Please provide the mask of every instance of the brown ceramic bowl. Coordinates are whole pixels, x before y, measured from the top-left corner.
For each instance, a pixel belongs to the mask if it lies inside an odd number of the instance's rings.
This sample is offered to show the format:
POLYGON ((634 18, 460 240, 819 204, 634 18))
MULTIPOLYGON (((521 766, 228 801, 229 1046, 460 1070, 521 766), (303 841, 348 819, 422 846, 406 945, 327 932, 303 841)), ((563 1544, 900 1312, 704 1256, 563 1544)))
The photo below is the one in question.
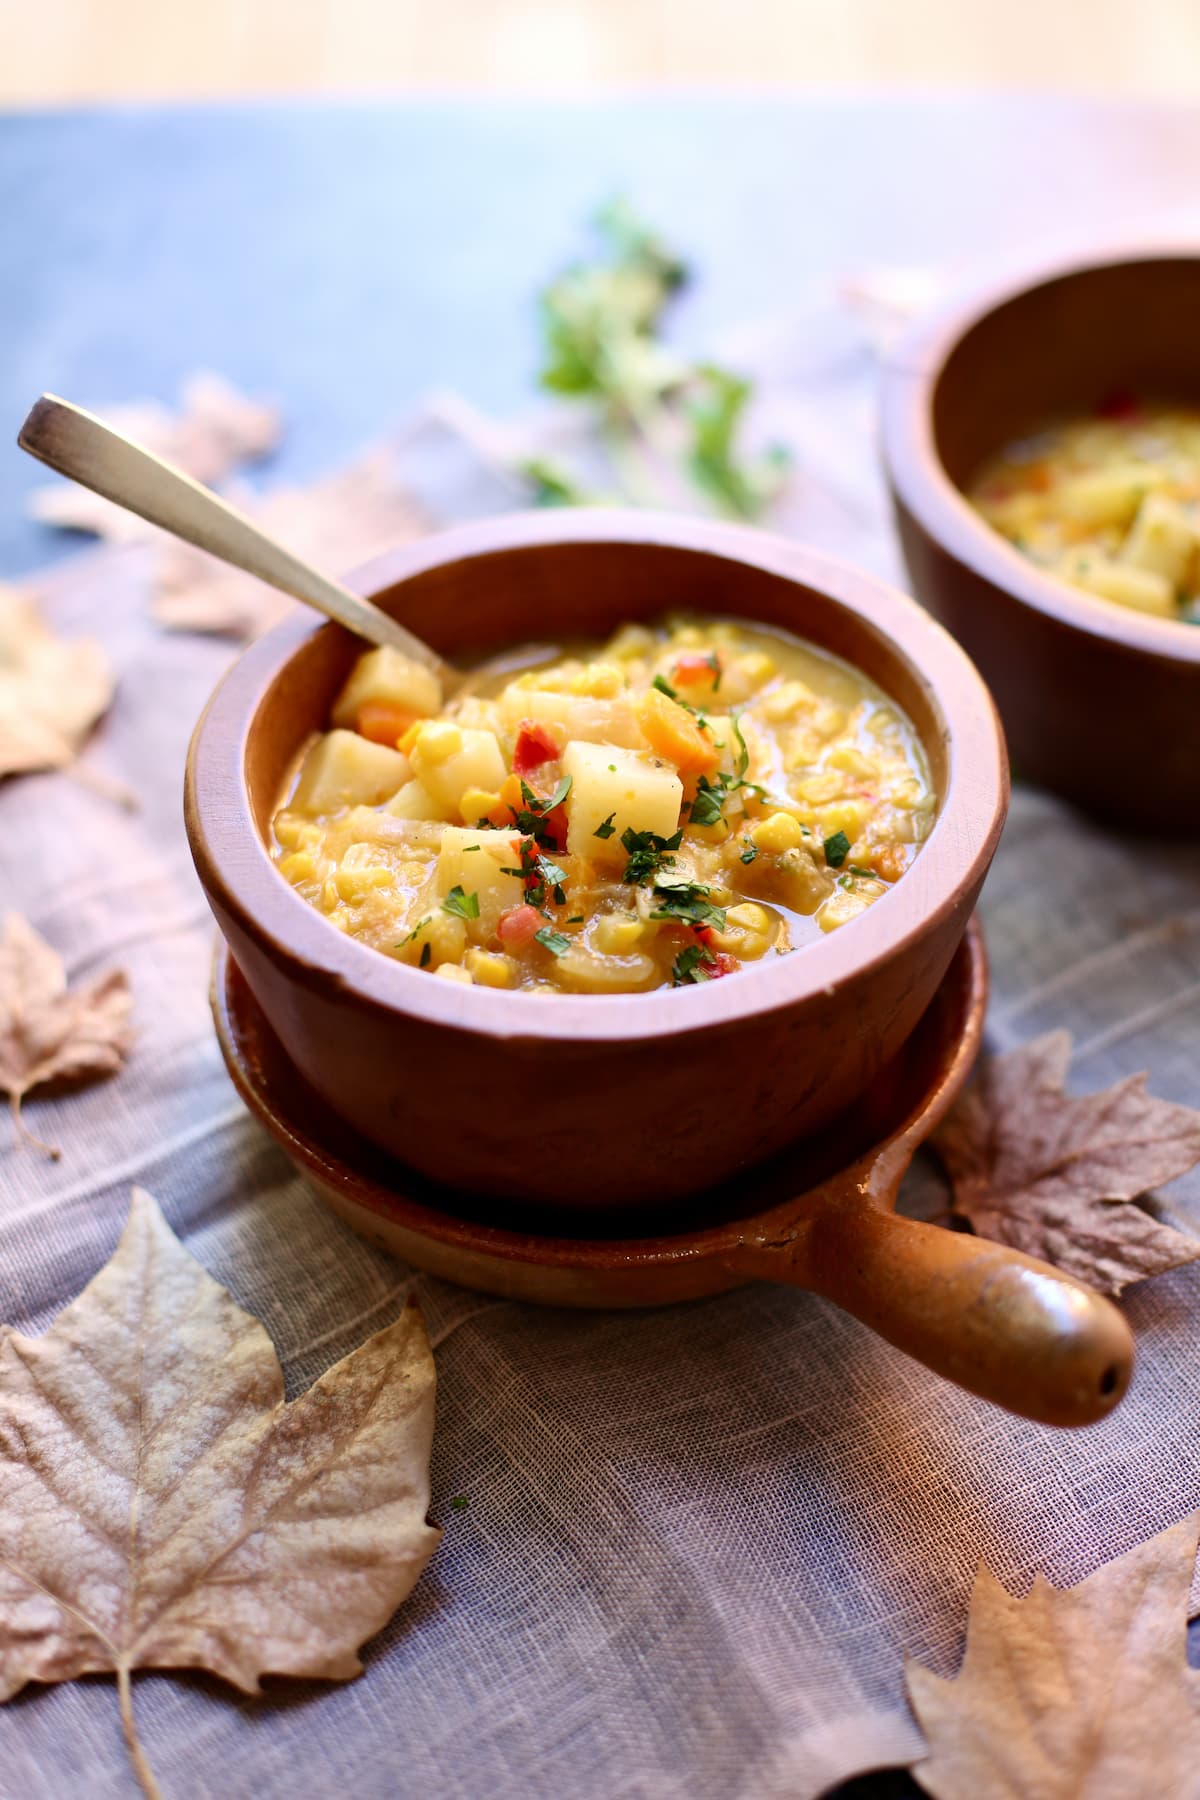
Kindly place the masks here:
POLYGON ((1119 389, 1200 404, 1200 248, 1176 243, 1077 254, 1006 276, 915 323, 890 354, 883 384, 883 445, 904 550, 915 592, 976 660, 996 698, 1017 772, 1113 822, 1170 834, 1200 832, 1200 628, 1147 616, 1087 595, 1036 567, 977 516, 962 491, 991 453, 1055 415, 1092 412, 1105 396, 1119 389))
POLYGON ((267 854, 271 819, 301 744, 319 728, 360 646, 342 629, 295 616, 247 650, 216 691, 194 734, 186 782, 186 816, 193 856, 219 925, 264 1015, 307 1082, 354 1128, 425 1175, 459 1189, 595 1209, 695 1194, 831 1122, 859 1097, 916 1027, 958 946, 995 848, 1007 804, 1007 770, 1002 738, 986 688, 954 641, 912 602, 873 580, 792 544, 748 530, 644 513, 548 512, 491 520, 398 550, 362 570, 358 585, 454 661, 555 634, 605 635, 625 620, 682 608, 779 625, 857 664, 903 707, 922 737, 939 797, 939 819, 909 874, 865 915, 818 945, 698 988, 635 995, 541 999, 435 981, 340 934, 280 877, 267 854))

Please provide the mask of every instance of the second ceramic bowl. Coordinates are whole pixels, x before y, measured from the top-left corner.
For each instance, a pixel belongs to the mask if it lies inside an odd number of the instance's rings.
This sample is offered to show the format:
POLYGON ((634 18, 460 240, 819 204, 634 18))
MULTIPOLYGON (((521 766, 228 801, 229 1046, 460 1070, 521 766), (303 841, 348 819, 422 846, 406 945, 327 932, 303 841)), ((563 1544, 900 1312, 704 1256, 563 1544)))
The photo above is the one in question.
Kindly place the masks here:
POLYGON ((1192 242, 1127 245, 1066 255, 1012 272, 952 300, 912 326, 889 355, 883 387, 883 450, 913 590, 973 656, 996 697, 1017 772, 1117 824, 1174 835, 1200 835, 1200 627, 1134 612, 1079 591, 1031 562, 980 518, 962 491, 991 453, 1054 418, 1087 415, 1116 390, 1194 405, 1200 404, 1200 248, 1192 242))

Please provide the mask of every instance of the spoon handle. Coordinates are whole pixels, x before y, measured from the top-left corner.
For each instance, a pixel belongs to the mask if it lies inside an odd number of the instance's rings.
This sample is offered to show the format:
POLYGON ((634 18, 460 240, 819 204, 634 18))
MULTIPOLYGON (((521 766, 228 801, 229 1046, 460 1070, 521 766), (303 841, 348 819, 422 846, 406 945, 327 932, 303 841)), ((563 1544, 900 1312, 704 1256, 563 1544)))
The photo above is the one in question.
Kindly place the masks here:
POLYGON ((19 434, 18 445, 51 468, 156 525, 316 609, 372 643, 391 646, 441 674, 446 668, 438 654, 373 604, 318 572, 273 540, 216 494, 86 411, 52 395, 43 395, 32 408, 19 434))

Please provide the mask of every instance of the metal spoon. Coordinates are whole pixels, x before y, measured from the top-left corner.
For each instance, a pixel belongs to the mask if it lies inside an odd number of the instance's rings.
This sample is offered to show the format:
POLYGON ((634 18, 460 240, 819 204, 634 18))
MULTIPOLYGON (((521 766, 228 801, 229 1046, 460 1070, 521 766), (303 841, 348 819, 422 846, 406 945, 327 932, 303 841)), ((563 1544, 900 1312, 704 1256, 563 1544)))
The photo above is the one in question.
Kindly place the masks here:
POLYGON ((448 693, 461 685, 462 673, 446 664, 437 652, 374 605, 301 561, 213 492, 90 413, 52 395, 43 395, 32 408, 19 433, 19 446, 55 470, 139 516, 312 607, 376 645, 391 646, 439 674, 448 693))

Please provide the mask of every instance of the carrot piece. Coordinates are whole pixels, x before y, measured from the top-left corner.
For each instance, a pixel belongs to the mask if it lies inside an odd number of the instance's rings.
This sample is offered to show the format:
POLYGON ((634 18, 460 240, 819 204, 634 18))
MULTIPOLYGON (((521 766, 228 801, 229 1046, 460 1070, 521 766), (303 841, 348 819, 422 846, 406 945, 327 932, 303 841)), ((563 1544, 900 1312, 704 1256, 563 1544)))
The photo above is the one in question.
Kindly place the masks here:
POLYGON ((658 689, 649 688, 638 697, 635 708, 640 726, 652 749, 665 760, 674 764, 680 772, 704 772, 715 769, 721 757, 710 731, 704 731, 690 713, 658 689))
POLYGON ((367 700, 358 708, 355 718, 355 728, 358 734, 375 742, 395 748, 416 721, 417 715, 410 709, 388 701, 367 700))

